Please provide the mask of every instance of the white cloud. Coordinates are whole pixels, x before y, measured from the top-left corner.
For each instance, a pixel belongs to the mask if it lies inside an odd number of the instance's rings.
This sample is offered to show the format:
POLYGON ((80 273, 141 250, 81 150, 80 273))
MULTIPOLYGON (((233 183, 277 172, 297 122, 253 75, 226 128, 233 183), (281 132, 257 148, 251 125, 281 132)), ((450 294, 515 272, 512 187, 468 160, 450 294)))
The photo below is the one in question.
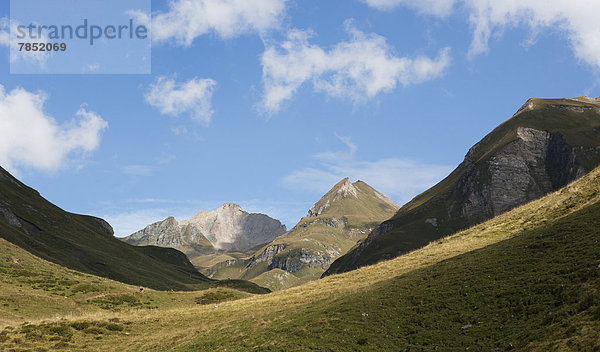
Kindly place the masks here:
POLYGON ((161 165, 165 165, 169 164, 178 158, 177 157, 175 154, 169 153, 161 153, 161 154, 157 156, 154 158, 157 163, 161 165))
MULTIPOLYGON (((177 0, 169 2, 169 12, 156 14, 152 19, 152 32, 153 40, 160 41, 174 40, 177 44, 189 47, 197 37, 207 34, 213 34, 226 39, 235 37, 249 32, 261 34, 270 29, 278 27, 285 14, 287 0, 177 0)), ((138 20, 149 22, 148 16, 138 12, 138 20)))
POLYGON ((424 1, 412 0, 364 0, 368 5, 385 11, 397 5, 403 5, 414 8, 419 12, 442 16, 450 15, 455 4, 461 4, 469 14, 469 20, 473 30, 473 38, 469 53, 470 58, 489 52, 489 41, 492 36, 501 34, 507 28, 523 25, 528 26, 533 35, 545 30, 560 30, 568 40, 576 57, 596 69, 600 69, 600 22, 597 15, 600 11, 600 2, 591 0, 470 0, 428 0, 424 1))
POLYGON ((346 21, 346 30, 351 37, 349 41, 339 43, 328 51, 316 45, 309 43, 311 32, 296 30, 288 33, 287 40, 277 45, 268 45, 262 57, 264 93, 262 108, 270 114, 278 112, 285 101, 291 99, 295 92, 306 82, 311 82, 315 90, 322 92, 331 97, 344 98, 357 102, 372 98, 382 92, 390 92, 399 84, 405 86, 424 82, 441 76, 450 64, 449 48, 443 49, 435 59, 423 56, 415 58, 396 57, 384 37, 374 34, 366 34, 354 28, 351 21, 346 21))
POLYGON ((576 57, 596 68, 600 69, 600 22, 597 15, 600 11, 600 2, 587 0, 516 0, 504 1, 482 0, 467 0, 466 4, 471 10, 470 21, 474 30, 474 37, 469 53, 471 57, 487 52, 489 39, 493 33, 499 33, 507 27, 525 24, 535 33, 545 29, 559 29, 565 33, 570 42, 576 57))
POLYGON ((456 0, 362 0, 370 6, 382 10, 389 10, 397 6, 402 5, 415 9, 421 13, 439 16, 448 16, 451 12, 456 0))
MULTIPOLYGON (((295 171, 283 178, 284 184, 295 187, 299 187, 316 193, 323 194, 344 177, 349 177, 353 180, 362 180, 381 192, 390 197, 400 204, 404 204, 418 194, 436 184, 452 170, 453 166, 427 164, 408 159, 392 158, 370 161, 358 160, 354 155, 355 149, 350 148, 346 151, 328 152, 319 154, 314 157, 319 163, 319 167, 306 168, 295 171)), ((349 145, 356 147, 353 143, 349 145)))
POLYGON ((336 133, 334 133, 335 137, 339 140, 344 144, 346 145, 349 151, 350 156, 353 156, 355 152, 356 152, 358 148, 356 144, 352 142, 351 137, 347 136, 341 136, 336 133))
POLYGON ((149 90, 145 96, 146 102, 152 106, 159 109, 160 113, 164 115, 178 116, 185 113, 189 114, 192 119, 202 122, 206 124, 210 123, 213 113, 211 100, 216 82, 211 79, 201 79, 195 78, 188 81, 179 83, 174 80, 163 76, 159 76, 154 83, 150 85, 149 90))
MULTIPOLYGON (((0 20, 0 45, 3 46, 9 47, 13 44, 13 48, 18 48, 19 42, 28 43, 46 42, 47 40, 43 34, 39 39, 31 39, 29 36, 23 39, 18 39, 10 35, 11 31, 16 34, 16 29, 19 24, 18 22, 12 21, 7 17, 2 17, 0 20)), ((14 63, 21 60, 43 67, 53 54, 47 51, 37 51, 15 50, 11 50, 9 57, 10 63, 14 63)))
POLYGON ((188 129, 184 126, 174 126, 176 127, 172 127, 171 130, 174 134, 179 136, 180 135, 185 135, 188 133, 188 129))
POLYGON ((32 93, 20 88, 15 89, 7 93, 2 85, 0 85, 0 164, 13 172, 18 165, 48 171, 54 171, 64 166, 67 162, 70 154, 77 151, 86 153, 96 150, 99 146, 101 132, 108 127, 108 123, 97 114, 82 107, 74 114, 78 117, 67 124, 59 125, 53 117, 47 115, 44 111, 44 104, 48 96, 41 92, 32 93))

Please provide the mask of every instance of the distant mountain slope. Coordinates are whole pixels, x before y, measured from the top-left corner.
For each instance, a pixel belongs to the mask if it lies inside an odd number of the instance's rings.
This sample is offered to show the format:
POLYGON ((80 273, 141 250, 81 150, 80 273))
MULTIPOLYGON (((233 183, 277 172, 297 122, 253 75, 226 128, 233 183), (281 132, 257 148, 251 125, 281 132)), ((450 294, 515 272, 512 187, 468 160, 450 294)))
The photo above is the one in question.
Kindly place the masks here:
MULTIPOLYGON (((40 196, 38 192, 28 187, 0 167, 0 236, 10 242, 39 257, 71 269, 108 278, 126 283, 159 289, 187 290, 219 284, 196 271, 184 254, 176 250, 156 247, 134 247, 116 239, 109 224, 102 219, 69 213, 55 206, 40 196)), ((243 282, 225 283, 226 284, 261 291, 256 285, 243 282)))
POLYGON ((498 127, 470 149, 463 162, 446 178, 402 207, 394 217, 380 225, 358 246, 334 262, 324 275, 344 272, 394 257, 423 246, 432 241, 483 221, 562 187, 590 171, 600 163, 600 100, 583 97, 572 99, 531 99, 510 119, 498 127))
POLYGON ((120 239, 123 241, 132 245, 139 246, 143 246, 152 245, 167 248, 175 248, 185 253, 188 257, 192 257, 203 254, 215 253, 215 249, 209 240, 193 226, 188 225, 186 226, 180 225, 174 217, 169 217, 165 220, 148 225, 143 229, 127 237, 120 239))
POLYGON ((286 232, 286 228, 279 221, 262 214, 251 214, 244 211, 238 204, 228 203, 211 212, 202 211, 190 219, 179 222, 172 217, 150 225, 141 230, 121 240, 133 245, 153 245, 174 248, 181 250, 190 258, 217 252, 244 251, 269 242, 286 232))
POLYGON ((238 274, 240 278, 268 284, 268 288, 277 289, 284 288, 318 278, 324 272, 334 259, 343 254, 360 240, 379 223, 393 215, 400 208, 395 203, 362 181, 352 183, 346 178, 337 184, 315 204, 310 209, 305 217, 291 230, 260 249, 251 257, 247 259, 228 260, 211 268, 215 277, 223 278, 225 272, 231 274, 238 274), (274 275, 264 275, 272 270, 274 275))

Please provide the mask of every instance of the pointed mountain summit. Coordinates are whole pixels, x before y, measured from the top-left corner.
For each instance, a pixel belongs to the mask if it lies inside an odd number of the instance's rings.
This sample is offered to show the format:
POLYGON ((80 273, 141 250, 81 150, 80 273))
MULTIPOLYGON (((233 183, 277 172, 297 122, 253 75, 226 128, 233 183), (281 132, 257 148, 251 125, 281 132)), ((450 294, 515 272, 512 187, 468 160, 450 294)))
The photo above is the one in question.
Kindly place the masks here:
POLYGON ((379 217, 382 211, 385 212, 397 210, 399 207, 391 200, 362 181, 351 183, 349 178, 345 178, 337 184, 316 203, 312 206, 308 212, 308 217, 317 217, 323 214, 328 214, 332 216, 362 216, 379 217))
POLYGON ((226 203, 212 212, 201 211, 192 218, 179 222, 172 217, 150 225, 143 229, 121 240, 134 245, 152 245, 179 249, 191 258, 214 253, 218 251, 245 251, 254 247, 270 242, 277 237, 286 232, 286 227, 279 221, 262 214, 251 214, 244 211, 239 205, 232 203, 226 203))
POLYGON ((225 261, 216 265, 212 269, 204 272, 216 278, 242 278, 256 282, 272 289, 282 289, 318 278, 336 258, 345 253, 382 221, 392 216, 400 208, 394 202, 362 181, 352 183, 346 178, 337 184, 310 208, 307 215, 291 230, 257 251, 250 258, 225 261))
POLYGON ((332 203, 338 202, 345 198, 349 198, 352 197, 356 199, 358 198, 358 193, 357 189, 353 186, 348 177, 347 177, 341 181, 337 184, 328 192, 316 203, 309 209, 307 217, 316 217, 322 214, 330 208, 332 203))
POLYGON ((432 241, 469 227, 552 192, 583 176, 600 164, 600 98, 577 97, 572 99, 530 99, 508 120, 495 129, 469 150, 464 160, 449 176, 402 207, 394 217, 380 225, 358 246, 334 262, 325 275, 344 272, 392 258, 421 247, 432 241))

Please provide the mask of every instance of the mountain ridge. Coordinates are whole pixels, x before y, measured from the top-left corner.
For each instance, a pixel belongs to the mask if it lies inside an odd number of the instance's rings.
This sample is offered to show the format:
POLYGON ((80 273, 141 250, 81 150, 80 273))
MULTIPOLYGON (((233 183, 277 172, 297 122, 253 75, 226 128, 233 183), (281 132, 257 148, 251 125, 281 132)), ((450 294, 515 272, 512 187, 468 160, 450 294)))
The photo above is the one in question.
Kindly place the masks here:
POLYGON ((393 217, 382 223, 362 242, 331 265, 324 276, 351 270, 383 260, 392 258, 425 245, 431 241, 469 227, 560 188, 595 168, 600 162, 600 102, 596 99, 547 99, 531 98, 512 116, 470 148, 464 160, 450 175, 403 206, 393 217))

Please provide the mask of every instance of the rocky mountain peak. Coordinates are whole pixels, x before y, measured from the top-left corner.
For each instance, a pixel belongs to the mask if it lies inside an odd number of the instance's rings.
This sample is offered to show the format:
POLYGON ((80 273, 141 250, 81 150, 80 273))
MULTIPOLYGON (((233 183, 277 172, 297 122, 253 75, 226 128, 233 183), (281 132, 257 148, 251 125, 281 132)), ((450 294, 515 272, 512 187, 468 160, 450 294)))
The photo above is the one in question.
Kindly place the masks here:
POLYGON ((219 208, 221 209, 234 210, 243 211, 242 207, 240 205, 233 203, 225 203, 219 208))
MULTIPOLYGON (((344 178, 333 187, 316 203, 308 210, 308 216, 301 219, 291 230, 268 245, 260 249, 247 261, 243 262, 242 274, 238 278, 250 279, 257 277, 262 280, 265 276, 278 275, 283 272, 296 280, 316 279, 336 258, 345 253, 377 225, 393 216, 400 209, 394 202, 362 181, 351 182, 349 178, 344 178)), ((228 270, 221 267, 215 270, 228 270)), ((293 285, 289 282, 281 285, 293 285)))
POLYGON ((375 203, 385 203, 384 207, 388 207, 398 209, 399 207, 391 200, 362 181, 351 183, 349 178, 347 177, 339 182, 316 203, 308 211, 308 217, 316 217, 328 213, 338 212, 341 213, 348 213, 348 208, 358 209, 363 207, 370 208, 375 203), (350 206, 350 203, 355 203, 356 206, 350 206))
POLYGON ((358 191, 350 181, 348 177, 344 179, 333 188, 336 189, 336 193, 335 191, 337 197, 358 197, 358 191))
POLYGON ((124 239, 128 243, 136 245, 153 245, 176 248, 180 249, 190 256, 197 256, 205 252, 224 251, 243 251, 261 244, 267 243, 286 232, 286 227, 279 221, 262 214, 251 214, 244 211, 239 205, 232 203, 226 203, 211 212, 201 211, 192 218, 178 222, 172 216, 158 223, 152 224, 124 239))

